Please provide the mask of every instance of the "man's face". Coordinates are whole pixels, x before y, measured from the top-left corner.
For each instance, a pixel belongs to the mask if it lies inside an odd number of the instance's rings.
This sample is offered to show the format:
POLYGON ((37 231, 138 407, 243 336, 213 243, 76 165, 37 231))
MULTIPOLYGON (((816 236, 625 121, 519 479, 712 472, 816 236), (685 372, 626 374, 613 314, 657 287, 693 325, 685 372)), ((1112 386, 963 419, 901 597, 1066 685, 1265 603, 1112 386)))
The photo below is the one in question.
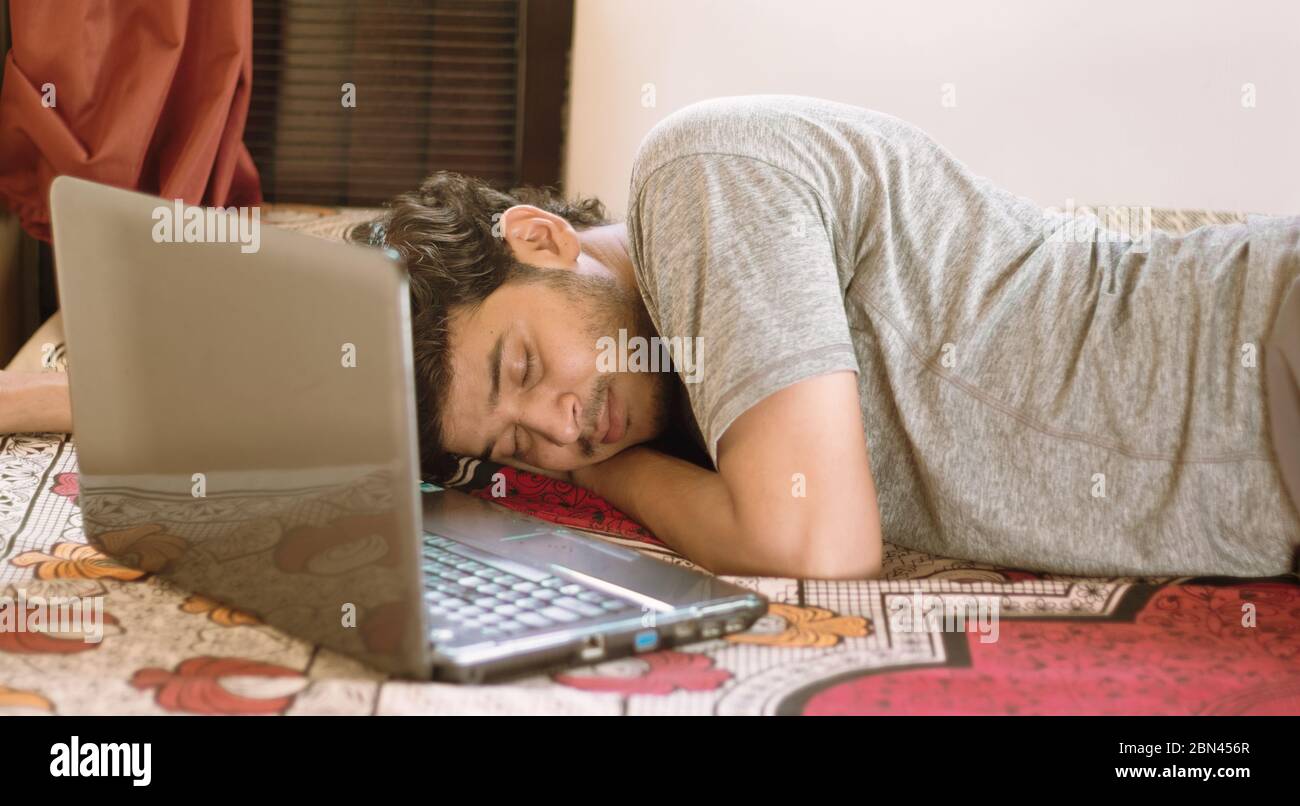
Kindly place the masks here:
POLYGON ((655 335, 636 291, 625 288, 611 277, 580 274, 564 269, 548 269, 549 278, 507 281, 475 309, 455 311, 450 322, 451 380, 442 421, 443 443, 448 451, 528 468, 568 471, 607 459, 625 448, 652 439, 663 430, 668 417, 669 377, 663 372, 603 372, 598 369, 599 339, 606 335, 617 341, 619 328, 627 329, 627 337, 655 335))

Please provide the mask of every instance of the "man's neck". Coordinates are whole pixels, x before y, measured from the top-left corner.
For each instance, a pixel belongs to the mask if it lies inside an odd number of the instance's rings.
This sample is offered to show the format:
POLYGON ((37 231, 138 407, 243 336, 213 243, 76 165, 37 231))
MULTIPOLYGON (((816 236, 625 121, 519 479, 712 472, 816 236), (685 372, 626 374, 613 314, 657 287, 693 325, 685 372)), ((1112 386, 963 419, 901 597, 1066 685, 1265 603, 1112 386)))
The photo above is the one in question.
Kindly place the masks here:
POLYGON ((639 291, 630 250, 625 223, 620 222, 582 230, 578 233, 583 252, 613 274, 619 282, 639 291))

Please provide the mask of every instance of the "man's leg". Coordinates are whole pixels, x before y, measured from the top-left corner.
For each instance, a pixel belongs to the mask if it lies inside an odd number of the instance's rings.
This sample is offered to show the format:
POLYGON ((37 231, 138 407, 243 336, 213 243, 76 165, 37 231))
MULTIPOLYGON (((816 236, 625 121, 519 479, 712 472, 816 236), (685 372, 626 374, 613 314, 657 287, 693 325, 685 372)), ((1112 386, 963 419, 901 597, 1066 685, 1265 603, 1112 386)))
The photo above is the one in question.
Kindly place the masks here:
MULTIPOLYGON (((1265 351, 1265 378, 1271 435, 1280 471, 1293 506, 1300 514, 1300 280, 1297 280, 1286 294, 1265 351)), ((1300 545, 1297 545, 1295 570, 1300 571, 1300 545)))

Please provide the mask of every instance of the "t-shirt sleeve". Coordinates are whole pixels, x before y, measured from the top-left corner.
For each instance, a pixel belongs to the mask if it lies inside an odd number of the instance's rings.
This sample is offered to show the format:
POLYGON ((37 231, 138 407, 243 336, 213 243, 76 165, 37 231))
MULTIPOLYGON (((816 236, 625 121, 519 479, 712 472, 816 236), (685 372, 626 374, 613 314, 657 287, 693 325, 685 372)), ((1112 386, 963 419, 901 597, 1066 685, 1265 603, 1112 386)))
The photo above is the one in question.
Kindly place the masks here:
POLYGON ((789 172, 754 158, 721 154, 698 154, 673 159, 648 175, 630 201, 629 234, 642 295, 662 339, 692 338, 696 353, 696 366, 679 366, 694 416, 716 467, 718 440, 740 415, 766 397, 801 380, 841 370, 858 371, 837 266, 833 216, 809 183, 789 172))

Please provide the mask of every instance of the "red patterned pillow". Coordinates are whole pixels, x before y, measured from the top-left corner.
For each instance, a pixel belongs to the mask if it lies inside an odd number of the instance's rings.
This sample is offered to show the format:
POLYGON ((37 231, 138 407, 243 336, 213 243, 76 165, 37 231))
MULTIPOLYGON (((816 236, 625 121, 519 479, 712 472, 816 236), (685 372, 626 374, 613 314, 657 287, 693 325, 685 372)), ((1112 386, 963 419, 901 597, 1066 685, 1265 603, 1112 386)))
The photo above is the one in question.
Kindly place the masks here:
POLYGON ((507 466, 470 458, 461 458, 458 473, 445 484, 499 505, 561 525, 585 529, 662 546, 666 545, 646 529, 598 495, 582 487, 507 466))

